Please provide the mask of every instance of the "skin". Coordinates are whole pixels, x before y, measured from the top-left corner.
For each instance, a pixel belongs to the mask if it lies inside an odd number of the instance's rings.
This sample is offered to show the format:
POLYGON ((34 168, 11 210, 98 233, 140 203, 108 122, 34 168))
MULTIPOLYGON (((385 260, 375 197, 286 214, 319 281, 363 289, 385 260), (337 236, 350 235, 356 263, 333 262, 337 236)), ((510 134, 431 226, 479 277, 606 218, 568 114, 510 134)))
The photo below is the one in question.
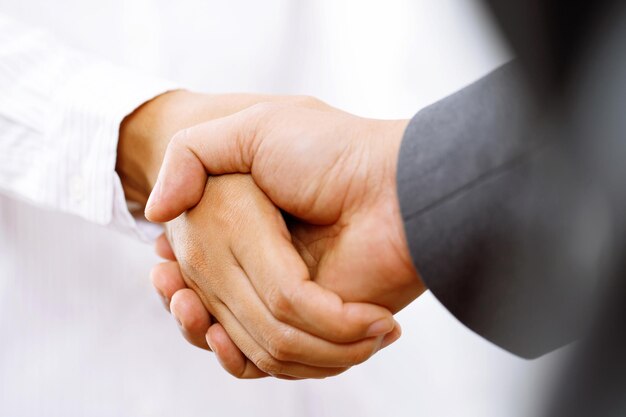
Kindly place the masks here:
MULTIPOLYGON (((177 262, 165 262, 154 266, 151 275, 153 283, 157 291, 162 298, 165 307, 175 318, 184 337, 192 344, 202 349, 212 350, 225 370, 237 378, 245 379, 266 377, 268 374, 260 370, 240 351, 220 324, 211 322, 210 314, 206 309, 199 295, 187 287, 181 271, 177 262)), ((166 235, 162 235, 155 243, 155 248, 158 255, 169 261, 177 261, 166 235)), ((401 326, 396 322, 393 330, 385 336, 381 344, 381 350, 390 345, 401 337, 401 326)), ((278 375, 273 375, 285 379, 301 379, 278 375)))
MULTIPOLYGON (((168 221, 203 199, 208 174, 248 173, 273 204, 288 214, 287 222, 293 245, 304 260, 311 280, 342 295, 344 301, 369 301, 383 306, 396 313, 426 290, 411 262, 399 210, 395 179, 398 150, 407 121, 383 121, 360 118, 323 105, 312 98, 306 103, 262 103, 233 115, 186 129, 178 133, 169 145, 159 178, 147 206, 146 217, 154 221, 168 221)), ((312 325, 313 309, 308 308, 297 288, 263 276, 257 276, 253 283, 256 291, 274 315, 302 329, 312 325)), ((201 314, 195 310, 188 310, 190 315, 201 314)))
MULTIPOLYGON (((168 224, 169 239, 178 258, 186 282, 199 296, 203 304, 224 327, 233 341, 257 368, 268 374, 295 377, 319 378, 337 374, 351 366, 367 359, 381 347, 382 337, 369 337, 361 333, 343 333, 347 330, 366 330, 372 321, 389 313, 384 308, 371 306, 371 318, 367 317, 368 312, 357 304, 344 304, 340 297, 310 281, 305 264, 291 243, 289 232, 280 212, 246 175, 211 177, 207 184, 203 199, 192 209, 168 224), (336 328, 319 327, 330 337, 344 340, 340 343, 334 343, 302 330, 306 326, 295 327, 298 322, 276 313, 271 299, 266 303, 257 294, 255 283, 282 280, 281 286, 294 286, 300 282, 310 284, 312 289, 302 286, 305 299, 299 300, 302 306, 309 305, 316 319, 312 321, 317 326, 328 321, 336 328), (355 338, 359 341, 349 343, 345 341, 355 338)), ((393 323, 384 330, 391 331, 393 323)), ((316 326, 308 326, 313 332, 316 326)))
MULTIPOLYGON (((399 337, 399 332, 388 310, 373 304, 346 302, 338 295, 311 281, 307 265, 292 244, 290 233, 281 214, 248 176, 234 175, 214 178, 204 184, 203 198, 181 216, 166 224, 172 247, 161 245, 166 258, 178 260, 179 264, 172 262, 162 264, 153 271, 152 278, 165 303, 177 317, 183 334, 194 345, 207 348, 209 340, 225 370, 241 378, 254 378, 271 374, 282 378, 325 377, 342 372, 349 367, 365 360, 381 348, 399 337), (283 291, 298 295, 303 313, 285 314, 280 303, 283 291), (274 281, 278 296, 261 297, 254 288, 269 281, 274 281), (210 337, 204 338, 199 330, 204 331, 210 337), (220 236, 210 240, 206 236, 220 236)), ((171 92, 159 97, 143 106, 126 119, 121 127, 117 169, 128 198, 141 203, 145 202, 154 182, 169 140, 177 130, 207 120, 216 119, 249 107, 258 102, 287 102, 310 107, 328 107, 302 98, 245 95, 209 96, 183 92, 171 92)))

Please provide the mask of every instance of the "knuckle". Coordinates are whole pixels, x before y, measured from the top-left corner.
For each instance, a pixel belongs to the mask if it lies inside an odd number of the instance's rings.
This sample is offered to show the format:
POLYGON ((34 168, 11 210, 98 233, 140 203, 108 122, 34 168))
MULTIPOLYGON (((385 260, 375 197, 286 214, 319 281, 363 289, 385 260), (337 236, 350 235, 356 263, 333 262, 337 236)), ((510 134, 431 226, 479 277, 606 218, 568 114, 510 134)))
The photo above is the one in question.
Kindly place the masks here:
POLYGON ((209 324, 205 313, 194 314, 190 312, 187 312, 187 316, 183 321, 182 319, 184 329, 192 335, 197 338, 201 338, 205 334, 209 327, 209 324))
POLYGON ((319 107, 323 105, 323 102, 317 98, 312 96, 306 95, 299 95, 293 97, 293 104, 298 105, 309 107, 319 107))
POLYGON ((263 355, 258 357, 254 362, 258 369, 262 370, 261 371, 271 375, 281 374, 283 370, 283 366, 278 361, 271 357, 267 355, 263 355))
POLYGON ((268 339, 267 348, 268 353, 275 359, 279 361, 292 361, 296 359, 297 345, 298 344, 295 330, 290 328, 286 328, 279 331, 277 331, 268 339))
POLYGON ((372 344, 367 344, 361 347, 354 349, 349 356, 349 365, 355 365, 360 364, 364 362, 370 358, 375 352, 375 343, 370 343, 372 344))
POLYGON ((270 102, 261 102, 253 105, 247 110, 252 114, 261 117, 273 112, 280 107, 276 103, 270 102))
POLYGON ((185 143, 189 133, 189 129, 187 128, 183 128, 185 129, 180 130, 174 134, 170 140, 169 145, 169 147, 177 147, 184 146, 184 142, 185 143))
POLYGON ((279 321, 284 322, 288 322, 294 316, 294 292, 281 287, 276 287, 270 294, 268 298, 268 307, 273 316, 279 321))

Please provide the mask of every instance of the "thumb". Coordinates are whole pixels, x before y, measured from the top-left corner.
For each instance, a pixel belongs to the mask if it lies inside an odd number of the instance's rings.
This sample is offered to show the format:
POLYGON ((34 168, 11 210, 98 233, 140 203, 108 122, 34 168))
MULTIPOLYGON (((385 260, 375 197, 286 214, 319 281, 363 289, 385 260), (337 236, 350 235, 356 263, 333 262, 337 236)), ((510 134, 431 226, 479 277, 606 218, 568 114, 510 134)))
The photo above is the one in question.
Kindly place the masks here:
POLYGON ((254 153, 253 143, 259 118, 264 106, 256 105, 244 111, 222 118, 200 124, 180 131, 174 135, 167 148, 157 180, 146 205, 145 215, 148 220, 154 222, 164 222, 172 220, 199 202, 203 194, 207 179, 207 174, 249 173, 254 153))

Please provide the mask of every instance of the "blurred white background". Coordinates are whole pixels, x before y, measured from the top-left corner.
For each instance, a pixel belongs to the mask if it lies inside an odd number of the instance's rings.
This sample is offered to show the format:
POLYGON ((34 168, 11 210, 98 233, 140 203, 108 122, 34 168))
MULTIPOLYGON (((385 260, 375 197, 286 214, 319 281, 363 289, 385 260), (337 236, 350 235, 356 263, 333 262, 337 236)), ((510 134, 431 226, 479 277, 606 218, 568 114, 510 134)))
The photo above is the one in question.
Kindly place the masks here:
MULTIPOLYGON (((538 405, 555 355, 532 362, 521 360, 489 344, 463 327, 428 293, 398 315, 405 332, 401 340, 366 363, 335 379, 292 383, 272 380, 238 382, 223 372, 211 354, 192 348, 180 336, 173 320, 163 310, 149 283, 148 270, 156 260, 149 246, 69 216, 43 211, 1 196, 0 205, 0 416, 280 416, 446 416, 507 417, 526 416, 538 405)), ((485 8, 476 0, 394 0, 382 1, 316 0, 233 0, 227 1, 167 0, 0 0, 0 12, 54 33, 70 45, 125 66, 170 79, 187 88, 210 92, 260 92, 315 95, 337 107, 365 116, 384 118, 409 118, 422 107, 466 85, 511 58, 485 8)))

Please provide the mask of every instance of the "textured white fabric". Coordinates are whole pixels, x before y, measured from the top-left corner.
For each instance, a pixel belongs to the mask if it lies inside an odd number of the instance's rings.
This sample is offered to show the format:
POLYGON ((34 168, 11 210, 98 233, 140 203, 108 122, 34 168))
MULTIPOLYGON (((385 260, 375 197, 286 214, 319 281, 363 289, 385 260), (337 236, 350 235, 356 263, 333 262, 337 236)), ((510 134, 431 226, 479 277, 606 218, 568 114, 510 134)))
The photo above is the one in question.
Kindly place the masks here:
POLYGON ((113 170, 115 137, 121 117, 168 85, 158 80, 168 79, 184 87, 214 93, 240 91, 311 94, 356 114, 374 117, 411 117, 417 109, 476 79, 507 59, 476 0, 263 0, 0 0, 0 13, 55 35, 57 42, 42 34, 27 35, 22 42, 12 35, 0 41, 0 178, 0 279, 0 417, 113 417, 170 416, 341 417, 416 416, 513 417, 530 415, 534 396, 543 383, 542 362, 525 362, 495 348, 460 325, 428 293, 397 316, 404 329, 402 340, 339 378, 292 383, 273 380, 237 381, 222 371, 212 355, 189 346, 178 333, 175 323, 163 310, 149 283, 148 270, 156 260, 151 248, 132 237, 108 230, 119 223, 133 229, 113 170), (31 55, 26 52, 43 41, 45 45, 31 55), (92 93, 104 101, 93 102, 92 93))
POLYGON ((4 193, 42 207, 78 215, 95 223, 138 234, 135 222, 126 207, 120 182, 114 170, 116 158, 118 133, 121 121, 137 107, 148 100, 173 88, 173 83, 113 65, 105 61, 65 46, 49 34, 0 15, 0 188, 4 193))

